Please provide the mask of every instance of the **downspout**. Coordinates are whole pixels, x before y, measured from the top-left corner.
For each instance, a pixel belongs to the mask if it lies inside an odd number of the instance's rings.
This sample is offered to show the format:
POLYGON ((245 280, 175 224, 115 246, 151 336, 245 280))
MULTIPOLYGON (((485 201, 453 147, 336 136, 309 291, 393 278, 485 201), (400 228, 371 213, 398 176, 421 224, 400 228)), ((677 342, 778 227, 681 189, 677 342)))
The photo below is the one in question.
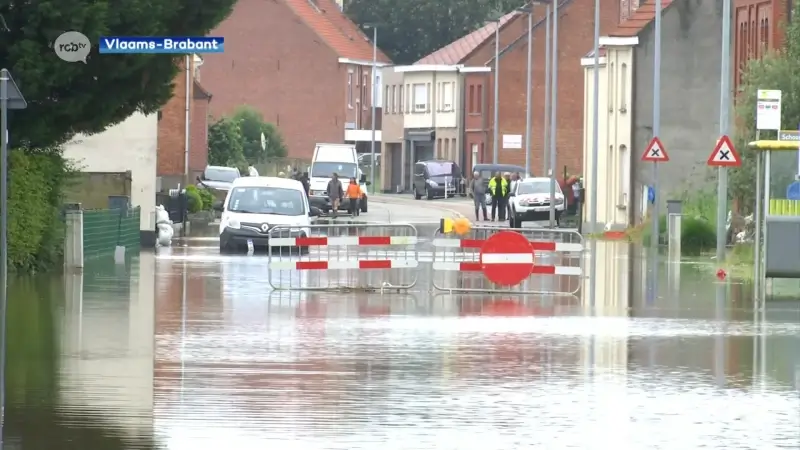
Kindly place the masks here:
POLYGON ((191 99, 190 95, 191 91, 191 67, 190 60, 193 56, 191 54, 187 54, 185 58, 185 72, 186 84, 185 93, 186 97, 185 102, 185 123, 184 158, 184 187, 190 185, 189 153, 190 149, 190 111, 191 99))
MULTIPOLYGON (((459 107, 456 108, 458 128, 457 138, 458 142, 457 151, 458 152, 457 159, 459 165, 462 169, 462 176, 467 177, 466 157, 467 151, 465 147, 466 143, 465 107, 466 93, 465 95, 466 85, 466 74, 459 69, 458 71, 459 99, 459 107)), ((468 172, 471 173, 471 167, 468 172)))

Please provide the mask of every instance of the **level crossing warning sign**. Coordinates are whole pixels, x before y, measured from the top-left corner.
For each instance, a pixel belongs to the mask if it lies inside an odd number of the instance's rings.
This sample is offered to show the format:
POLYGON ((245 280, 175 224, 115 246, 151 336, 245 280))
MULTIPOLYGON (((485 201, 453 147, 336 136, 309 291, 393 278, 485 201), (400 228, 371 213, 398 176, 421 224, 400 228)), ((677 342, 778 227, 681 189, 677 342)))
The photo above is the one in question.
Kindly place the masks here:
POLYGON ((658 137, 653 137, 642 156, 641 161, 658 162, 665 162, 669 161, 669 157, 663 144, 658 137))
POLYGON ((741 166, 741 159, 739 155, 735 150, 729 136, 723 135, 718 141, 714 149, 708 159, 707 165, 721 167, 736 167, 741 166))

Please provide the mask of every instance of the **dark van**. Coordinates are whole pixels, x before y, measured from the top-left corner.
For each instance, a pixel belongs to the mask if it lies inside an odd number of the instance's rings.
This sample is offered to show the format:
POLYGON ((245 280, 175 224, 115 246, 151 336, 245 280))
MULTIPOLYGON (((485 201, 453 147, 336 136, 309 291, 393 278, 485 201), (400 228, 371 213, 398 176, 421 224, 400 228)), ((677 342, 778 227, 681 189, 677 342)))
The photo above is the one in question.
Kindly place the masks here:
POLYGON ((413 192, 415 199, 419 199, 423 196, 430 200, 436 197, 451 197, 458 193, 465 196, 463 175, 460 168, 454 161, 442 160, 430 160, 417 162, 414 166, 413 187, 413 192))
POLYGON ((519 173, 523 179, 528 178, 533 176, 533 174, 526 174, 524 167, 506 164, 477 164, 473 167, 473 171, 469 175, 470 179, 474 177, 474 172, 479 172, 487 190, 490 178, 498 172, 501 174, 508 172, 512 174, 519 173))

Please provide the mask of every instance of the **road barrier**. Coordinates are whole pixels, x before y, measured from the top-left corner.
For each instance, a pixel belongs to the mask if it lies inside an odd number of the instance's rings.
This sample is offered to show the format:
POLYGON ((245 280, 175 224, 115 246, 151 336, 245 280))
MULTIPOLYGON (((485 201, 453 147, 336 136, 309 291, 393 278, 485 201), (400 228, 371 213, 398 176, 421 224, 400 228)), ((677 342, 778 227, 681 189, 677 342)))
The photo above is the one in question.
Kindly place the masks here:
POLYGON ((304 227, 278 225, 271 228, 268 235, 269 255, 268 281, 274 290, 406 290, 412 288, 417 282, 419 262, 417 247, 418 239, 417 229, 411 224, 327 224, 304 227))
POLYGON ((432 265, 434 273, 433 285, 436 290, 453 293, 479 292, 502 293, 573 295, 579 292, 583 275, 583 255, 584 245, 582 236, 577 231, 527 228, 517 229, 489 227, 473 227, 467 235, 459 236, 437 231, 432 243, 434 248, 432 265))

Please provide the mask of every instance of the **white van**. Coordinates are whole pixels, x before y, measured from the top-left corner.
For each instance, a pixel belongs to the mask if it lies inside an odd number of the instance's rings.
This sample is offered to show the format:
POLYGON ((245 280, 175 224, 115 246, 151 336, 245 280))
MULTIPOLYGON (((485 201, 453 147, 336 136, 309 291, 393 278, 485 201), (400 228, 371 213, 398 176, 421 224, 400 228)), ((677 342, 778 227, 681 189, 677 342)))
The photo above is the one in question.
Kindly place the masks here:
POLYGON ((221 253, 229 253, 245 251, 250 248, 268 248, 269 231, 276 225, 293 227, 285 233, 281 232, 281 237, 301 237, 310 236, 311 217, 319 216, 318 208, 310 208, 302 183, 296 180, 273 177, 241 177, 234 181, 223 204, 216 208, 222 213, 219 228, 219 248, 221 253))
MULTIPOLYGON (((333 173, 337 174, 345 191, 351 178, 355 177, 359 182, 363 196, 360 205, 361 212, 368 212, 367 195, 367 182, 366 177, 358 167, 358 157, 355 145, 349 144, 327 144, 323 143, 316 145, 309 174, 310 182, 309 200, 312 205, 328 212, 331 208, 326 190, 333 173)), ((348 201, 340 202, 339 210, 346 210, 348 206, 348 201)))

